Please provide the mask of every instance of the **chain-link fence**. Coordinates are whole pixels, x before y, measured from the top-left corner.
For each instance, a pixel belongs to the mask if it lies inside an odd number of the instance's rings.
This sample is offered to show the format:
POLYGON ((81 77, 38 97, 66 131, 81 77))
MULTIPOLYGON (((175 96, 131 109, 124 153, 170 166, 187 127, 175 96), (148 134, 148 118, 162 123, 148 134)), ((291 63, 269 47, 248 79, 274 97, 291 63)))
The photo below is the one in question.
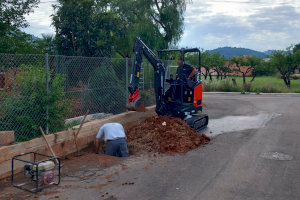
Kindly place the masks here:
MULTIPOLYGON (((141 91, 140 93, 143 98, 144 105, 146 106, 155 105, 155 100, 154 81, 154 69, 150 63, 147 59, 143 59, 142 67, 141 72, 139 86, 140 84, 141 91)), ((169 78, 170 78, 170 73, 174 75, 176 74, 171 72, 175 71, 174 70, 170 64, 171 64, 170 60, 162 60, 165 66, 165 75, 166 79, 169 78)), ((165 89, 167 89, 169 85, 169 83, 167 82, 165 82, 165 89)))
MULTIPOLYGON (((20 141, 27 140, 38 136, 37 134, 38 126, 46 123, 45 103, 47 99, 38 98, 46 94, 46 80, 45 65, 46 61, 44 55, 18 55, 0 54, 0 68, 1 72, 0 83, 0 131, 15 131, 15 140, 20 141), (31 67, 32 69, 30 74, 25 75, 31 67), (39 71, 43 68, 43 72, 39 71)), ((0 144, 7 143, 4 141, 0 141, 0 144)), ((5 136, 0 138, 5 139, 5 136)))
MULTIPOLYGON (((66 129, 80 123, 87 110, 89 110, 89 119, 101 118, 111 115, 126 112, 126 101, 128 97, 127 85, 129 84, 132 64, 132 59, 128 58, 120 58, 120 59, 93 57, 77 57, 50 55, 22 55, 0 54, 0 131, 14 131, 15 141, 25 141, 42 136, 39 129, 40 125, 47 134, 52 133, 66 129)), ((153 87, 154 83, 154 73, 153 68, 145 58, 141 72, 140 86, 145 105, 147 106, 155 104, 155 95, 153 87)), ((168 70, 170 65, 170 61, 165 61, 167 78, 169 76, 168 70)), ((0 145, 4 143, 3 137, 0 137, 0 145)))

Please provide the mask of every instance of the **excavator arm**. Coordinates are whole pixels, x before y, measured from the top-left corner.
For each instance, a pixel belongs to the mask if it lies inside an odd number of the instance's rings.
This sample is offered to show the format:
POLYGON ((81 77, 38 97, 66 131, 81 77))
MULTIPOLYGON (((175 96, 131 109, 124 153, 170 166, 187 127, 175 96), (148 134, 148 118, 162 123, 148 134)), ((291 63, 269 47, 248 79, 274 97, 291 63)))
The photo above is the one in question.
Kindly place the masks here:
POLYGON ((156 111, 159 115, 163 115, 164 109, 164 90, 165 72, 165 68, 164 64, 145 44, 141 41, 139 37, 136 37, 134 42, 133 49, 133 65, 131 70, 131 74, 130 83, 128 87, 130 94, 129 98, 125 107, 129 110, 136 111, 141 111, 145 110, 142 98, 139 92, 139 87, 140 71, 142 66, 142 59, 144 55, 146 58, 154 68, 154 85, 156 97, 156 111))

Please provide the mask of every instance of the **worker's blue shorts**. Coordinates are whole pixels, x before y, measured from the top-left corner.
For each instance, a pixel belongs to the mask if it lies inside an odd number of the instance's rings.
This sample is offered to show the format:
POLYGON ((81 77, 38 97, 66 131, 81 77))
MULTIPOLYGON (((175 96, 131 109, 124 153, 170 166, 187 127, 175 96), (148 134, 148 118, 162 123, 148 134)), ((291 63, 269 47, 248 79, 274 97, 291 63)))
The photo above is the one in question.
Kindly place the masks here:
POLYGON ((120 156, 118 157, 128 157, 129 155, 129 154, 126 141, 125 139, 120 139, 122 140, 115 140, 107 142, 106 145, 105 155, 114 156, 117 154, 120 156))

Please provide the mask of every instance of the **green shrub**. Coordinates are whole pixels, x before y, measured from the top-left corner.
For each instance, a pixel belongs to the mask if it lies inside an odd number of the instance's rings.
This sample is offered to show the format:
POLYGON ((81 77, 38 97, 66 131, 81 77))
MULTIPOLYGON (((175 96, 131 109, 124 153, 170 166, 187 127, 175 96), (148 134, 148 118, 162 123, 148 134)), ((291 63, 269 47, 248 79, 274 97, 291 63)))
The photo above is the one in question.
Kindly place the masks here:
POLYGON ((212 89, 212 85, 207 81, 203 82, 203 91, 205 92, 214 91, 212 89))
POLYGON ((294 93, 300 93, 300 90, 298 89, 299 90, 295 89, 297 90, 292 90, 289 92, 294 93))
POLYGON ((257 89, 261 90, 260 91, 260 92, 265 93, 283 93, 288 92, 288 89, 284 87, 280 87, 277 85, 272 84, 268 82, 266 83, 257 89))
POLYGON ((46 77, 47 75, 44 67, 32 66, 27 66, 23 65, 21 68, 21 72, 17 76, 18 87, 13 94, 8 96, 7 98, 0 102, 0 115, 2 118, 0 121, 0 126, 1 130, 14 130, 16 139, 18 141, 23 141, 42 136, 38 126, 40 126, 45 130, 48 122, 50 134, 64 129, 66 116, 71 112, 70 108, 71 102, 64 99, 64 89, 63 85, 65 78, 60 74, 54 74, 51 70, 48 77, 55 77, 50 81, 49 92, 47 97, 46 84, 46 77), (49 119, 46 118, 46 111, 48 107, 49 113, 49 119))
POLYGON ((121 80, 124 81, 125 84, 126 74, 126 60, 123 58, 114 58, 113 60, 112 58, 112 63, 113 69, 117 72, 116 75, 120 81, 121 80))
POLYGON ((203 91, 207 92, 212 91, 229 92, 240 92, 242 88, 238 85, 236 86, 232 84, 231 79, 227 78, 222 80, 216 81, 211 81, 213 82, 205 81, 203 84, 203 91))
POLYGON ((230 76, 225 79, 217 81, 213 80, 212 82, 208 81, 203 82, 203 91, 207 92, 212 91, 233 92, 239 92, 244 93, 248 92, 261 93, 300 93, 299 84, 298 80, 293 80, 291 81, 294 88, 292 89, 288 89, 283 83, 283 81, 278 80, 277 77, 265 76, 267 77, 257 77, 254 82, 250 82, 251 79, 249 78, 245 85, 243 84, 242 83, 242 78, 237 79, 237 84, 239 84, 235 86, 232 82, 230 76))
POLYGON ((250 92, 251 90, 251 83, 252 82, 243 84, 243 87, 246 92, 250 92))
POLYGON ((94 71, 94 75, 90 78, 89 87, 88 102, 90 109, 91 113, 95 113, 100 112, 117 114, 126 111, 126 92, 125 85, 122 85, 122 81, 118 79, 115 72, 113 68, 108 66, 102 66, 104 67, 99 67, 94 71))

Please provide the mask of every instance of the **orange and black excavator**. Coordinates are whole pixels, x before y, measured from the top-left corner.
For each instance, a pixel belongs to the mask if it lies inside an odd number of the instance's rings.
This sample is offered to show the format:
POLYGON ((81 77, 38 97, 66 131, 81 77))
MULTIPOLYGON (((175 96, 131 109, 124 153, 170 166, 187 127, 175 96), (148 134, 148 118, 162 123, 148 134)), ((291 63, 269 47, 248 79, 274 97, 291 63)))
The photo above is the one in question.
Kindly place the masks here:
POLYGON ((130 84, 127 86, 130 93, 126 106, 127 109, 133 111, 144 111, 144 107, 142 98, 139 92, 139 81, 143 55, 150 63, 154 69, 154 86, 156 97, 156 113, 160 116, 178 117, 186 121, 189 126, 197 130, 203 129, 207 126, 209 119, 208 115, 202 113, 202 85, 200 64, 201 62, 201 54, 199 48, 183 49, 170 49, 158 50, 158 57, 143 43, 139 37, 136 37, 133 46, 133 64, 131 72, 130 84), (171 75, 169 80, 165 78, 165 66, 161 59, 162 54, 168 52, 176 52, 176 51, 181 53, 181 66, 183 65, 185 53, 192 52, 199 53, 199 70, 190 81, 184 74, 179 72, 179 77, 175 79, 171 75), (165 83, 169 83, 168 88, 165 88, 165 83))

